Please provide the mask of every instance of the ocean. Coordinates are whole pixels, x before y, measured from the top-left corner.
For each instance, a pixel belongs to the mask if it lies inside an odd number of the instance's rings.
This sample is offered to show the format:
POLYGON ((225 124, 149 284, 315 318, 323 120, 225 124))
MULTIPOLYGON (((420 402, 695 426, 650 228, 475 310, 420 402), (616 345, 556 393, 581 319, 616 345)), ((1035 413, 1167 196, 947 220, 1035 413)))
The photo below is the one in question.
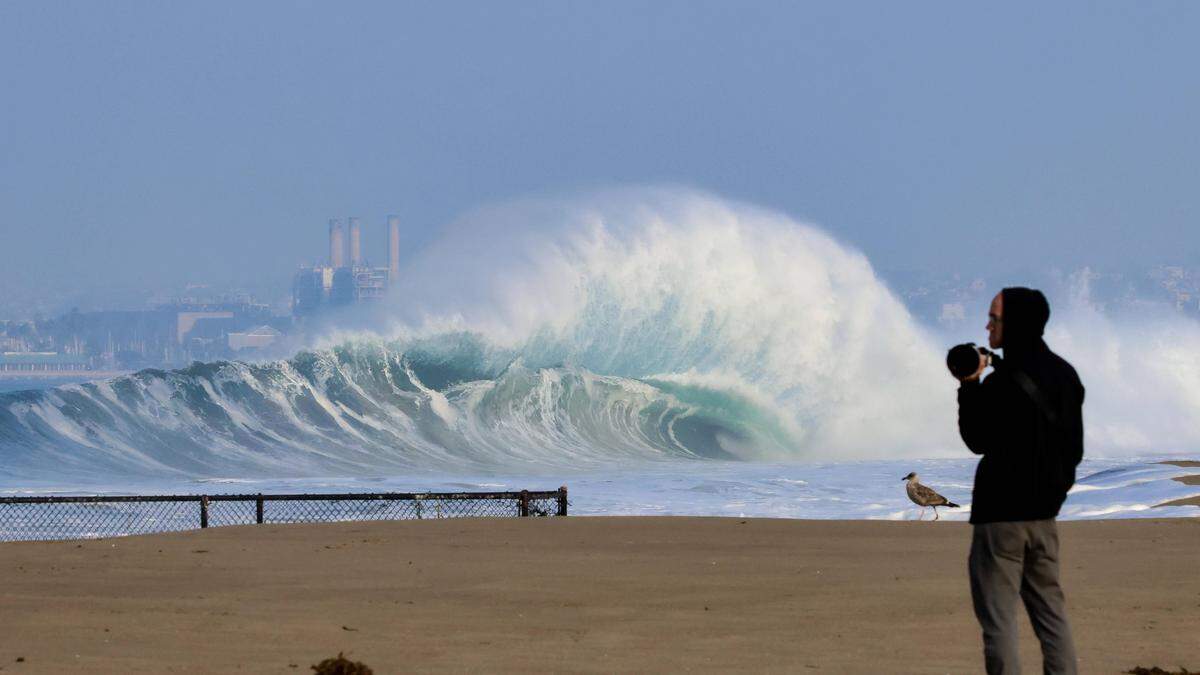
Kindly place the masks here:
MULTIPOLYGON (((211 362, 176 370, 148 370, 100 382, 0 393, 0 491, 6 494, 487 489, 570 487, 574 513, 903 519, 914 517, 900 478, 909 472, 966 507, 975 462, 956 437, 954 385, 941 360, 947 345, 979 337, 983 326, 962 335, 920 324, 877 276, 866 257, 816 228, 768 211, 685 190, 641 190, 511 204, 476 212, 449 226, 405 268, 389 300, 370 309, 373 329, 350 333, 329 329, 290 359, 257 363, 211 362)), ((1154 463, 1166 457, 1194 458, 1200 443, 1200 357, 1185 346, 1200 343, 1200 324, 1171 315, 1123 323, 1087 300, 1086 283, 1056 303, 1047 341, 1076 365, 1088 390, 1085 412, 1087 457, 1063 515, 1072 518, 1193 515, 1194 507, 1151 508, 1199 492, 1170 478, 1193 470, 1154 463)), ((964 518, 966 508, 943 510, 943 518, 964 518)))

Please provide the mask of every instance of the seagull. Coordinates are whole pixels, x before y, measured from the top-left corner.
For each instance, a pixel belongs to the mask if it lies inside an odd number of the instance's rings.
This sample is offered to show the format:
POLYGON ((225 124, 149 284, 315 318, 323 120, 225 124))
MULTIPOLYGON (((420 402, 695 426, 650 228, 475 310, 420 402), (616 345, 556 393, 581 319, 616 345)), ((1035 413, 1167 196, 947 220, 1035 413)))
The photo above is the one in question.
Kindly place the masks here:
POLYGON ((937 506, 960 507, 918 481, 918 475, 913 471, 902 479, 907 482, 906 491, 910 499, 915 503, 923 507, 919 519, 923 518, 925 507, 933 507, 935 515, 935 520, 938 520, 937 506))

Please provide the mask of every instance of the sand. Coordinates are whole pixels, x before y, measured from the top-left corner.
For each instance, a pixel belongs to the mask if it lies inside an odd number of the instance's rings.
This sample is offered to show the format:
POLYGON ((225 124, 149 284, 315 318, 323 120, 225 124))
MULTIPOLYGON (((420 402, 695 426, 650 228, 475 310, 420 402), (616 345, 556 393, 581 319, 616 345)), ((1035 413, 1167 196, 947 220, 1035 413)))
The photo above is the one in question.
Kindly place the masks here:
MULTIPOLYGON (((4 672, 212 672, 295 673, 341 651, 383 673, 411 671, 741 671, 876 673, 959 673, 980 671, 979 641, 964 574, 970 526, 947 522, 848 522, 706 518, 572 518, 245 526, 95 541, 0 544, 0 666, 4 672)), ((1200 669, 1200 519, 1062 522, 1063 574, 1085 673, 1115 673, 1140 664, 1200 669)), ((1033 635, 1023 622, 1025 669, 1039 673, 1033 635)))
MULTIPOLYGON (((1200 495, 1191 497, 1178 499, 1169 501, 1157 506, 1200 506, 1200 495)), ((1186 468, 1195 468, 1200 467, 1200 462, 1192 460, 1177 460, 1175 461, 1165 461, 1161 463, 1186 468)), ((1200 486, 1200 475, 1188 475, 1174 478, 1175 481, 1191 486, 1200 486)))

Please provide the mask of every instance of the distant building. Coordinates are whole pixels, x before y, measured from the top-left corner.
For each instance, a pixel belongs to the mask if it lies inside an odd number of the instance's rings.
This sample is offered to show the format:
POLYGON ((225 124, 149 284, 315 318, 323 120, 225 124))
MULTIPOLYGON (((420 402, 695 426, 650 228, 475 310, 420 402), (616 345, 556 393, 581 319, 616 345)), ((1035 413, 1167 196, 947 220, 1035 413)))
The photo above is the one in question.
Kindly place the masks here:
POLYGON ((0 372, 9 373, 17 372, 23 373, 68 372, 92 370, 92 365, 89 359, 85 356, 73 354, 62 354, 55 352, 10 352, 0 353, 0 372))
POLYGON ((330 267, 304 267, 297 272, 293 284, 293 315, 299 318, 310 316, 319 312, 329 301, 333 284, 334 269, 330 267))
POLYGON ((295 275, 293 281, 293 316, 302 319, 314 316, 329 308, 339 308, 383 298, 398 272, 399 240, 399 224, 396 216, 388 216, 388 267, 370 267, 361 253, 361 224, 358 218, 348 218, 348 237, 341 220, 335 219, 329 222, 329 256, 327 265, 302 266, 295 275), (350 250, 347 256, 347 244, 350 250))
POLYGON ((955 303, 945 303, 942 305, 941 312, 938 318, 939 322, 945 324, 956 324, 965 321, 966 317, 965 306, 960 302, 955 303))
MULTIPOLYGON (((7 340, 2 346, 8 352, 35 351, 77 355, 98 369, 111 371, 182 365, 194 360, 209 360, 233 356, 228 344, 228 335, 266 325, 278 330, 290 330, 291 317, 275 317, 267 305, 256 303, 246 295, 210 298, 186 297, 165 301, 148 310, 125 311, 71 312, 21 329, 20 341, 7 340)), ((14 331, 10 325, 10 338, 14 331)))
POLYGON ((181 311, 176 314, 176 339, 179 344, 183 344, 186 336, 190 333, 199 321, 207 319, 233 319, 235 314, 231 311, 181 311))
POLYGON ((268 347, 282 337, 283 333, 267 325, 262 325, 243 333, 228 333, 228 347, 235 352, 245 349, 255 349, 268 347))

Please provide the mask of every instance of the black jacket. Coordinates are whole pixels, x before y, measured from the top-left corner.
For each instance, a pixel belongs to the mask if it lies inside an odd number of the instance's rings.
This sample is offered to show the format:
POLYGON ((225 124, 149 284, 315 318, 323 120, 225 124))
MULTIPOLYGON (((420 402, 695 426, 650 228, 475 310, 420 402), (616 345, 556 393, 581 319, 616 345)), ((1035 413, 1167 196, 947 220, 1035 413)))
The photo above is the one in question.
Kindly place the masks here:
POLYGON ((1085 391, 1072 365, 1048 349, 1041 335, 1050 310, 1040 292, 1016 288, 1003 290, 1003 340, 1004 357, 982 383, 963 383, 958 392, 960 434, 971 451, 982 456, 976 471, 970 522, 975 523, 1048 519, 1057 515, 1075 478, 1075 470, 1083 455, 1082 405, 1085 391), (1018 371, 1025 373, 1040 392, 1041 406, 1020 383, 1018 371))

